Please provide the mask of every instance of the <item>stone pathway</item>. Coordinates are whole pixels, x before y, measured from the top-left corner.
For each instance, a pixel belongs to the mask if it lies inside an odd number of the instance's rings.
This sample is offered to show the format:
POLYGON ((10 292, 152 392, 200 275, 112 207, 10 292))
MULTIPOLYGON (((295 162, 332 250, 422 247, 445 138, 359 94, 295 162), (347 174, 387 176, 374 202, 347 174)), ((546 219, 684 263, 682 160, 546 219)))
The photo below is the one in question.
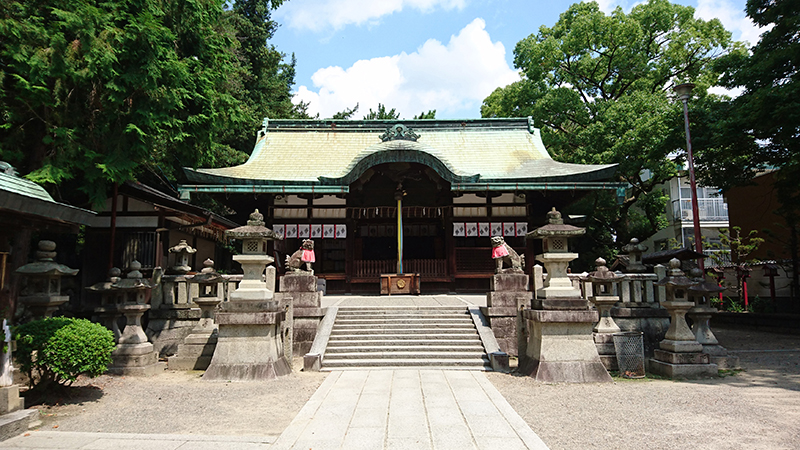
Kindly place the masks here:
POLYGON ((275 450, 379 449, 504 449, 548 449, 545 445, 487 379, 482 372, 430 370, 365 370, 345 372, 333 372, 329 376, 271 448, 275 450))

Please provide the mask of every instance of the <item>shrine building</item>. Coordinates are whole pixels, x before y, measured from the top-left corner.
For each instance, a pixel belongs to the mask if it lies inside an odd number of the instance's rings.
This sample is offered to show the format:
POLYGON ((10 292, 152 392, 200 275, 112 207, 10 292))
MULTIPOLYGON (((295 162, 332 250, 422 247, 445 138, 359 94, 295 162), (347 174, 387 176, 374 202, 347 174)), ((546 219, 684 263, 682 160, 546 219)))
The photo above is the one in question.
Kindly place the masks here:
POLYGON ((210 194, 237 213, 232 220, 243 224, 254 209, 259 208, 268 226, 284 239, 275 243, 276 264, 281 274, 284 256, 300 248, 303 239, 314 239, 316 251, 315 275, 327 280, 327 292, 378 293, 380 275, 390 273, 419 274, 422 293, 486 291, 494 268, 489 237, 499 235, 520 254, 526 254, 526 273, 534 262, 534 241, 525 242, 527 231, 543 224, 547 213, 552 207, 563 208, 591 190, 614 190, 618 196, 625 185, 611 181, 617 165, 585 165, 554 162, 542 143, 540 133, 529 118, 503 119, 426 120, 265 120, 248 161, 239 166, 213 169, 184 169, 189 182, 180 186, 181 198, 188 200, 197 193, 210 194))

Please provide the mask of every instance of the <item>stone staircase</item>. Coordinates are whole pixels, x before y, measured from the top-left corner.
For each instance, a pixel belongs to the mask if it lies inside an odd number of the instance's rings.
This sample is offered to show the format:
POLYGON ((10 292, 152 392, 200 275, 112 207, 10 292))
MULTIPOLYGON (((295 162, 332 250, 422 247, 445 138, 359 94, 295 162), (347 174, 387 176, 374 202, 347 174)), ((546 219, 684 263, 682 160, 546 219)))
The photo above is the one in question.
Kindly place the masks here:
POLYGON ((479 335, 467 308, 462 306, 414 307, 340 307, 324 354, 322 370, 336 370, 382 368, 433 368, 455 370, 492 370, 479 335))

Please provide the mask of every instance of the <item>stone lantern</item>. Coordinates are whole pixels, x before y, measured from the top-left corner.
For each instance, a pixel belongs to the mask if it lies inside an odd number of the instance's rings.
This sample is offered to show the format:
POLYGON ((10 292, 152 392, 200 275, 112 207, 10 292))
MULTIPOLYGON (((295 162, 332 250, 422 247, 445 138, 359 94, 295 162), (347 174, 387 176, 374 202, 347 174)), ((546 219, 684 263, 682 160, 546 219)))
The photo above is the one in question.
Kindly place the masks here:
POLYGON ((86 288, 86 290, 101 294, 100 305, 94 310, 99 322, 103 325, 112 330, 116 344, 121 336, 121 331, 118 324, 118 320, 121 315, 120 307, 124 300, 120 290, 112 288, 112 285, 120 281, 121 272, 119 268, 114 267, 109 270, 107 281, 100 282, 86 288))
POLYGON ((638 238, 632 238, 629 243, 622 247, 622 252, 627 254, 629 259, 626 269, 627 272, 632 273, 643 273, 647 271, 646 267, 642 262, 642 255, 648 248, 646 245, 640 244, 638 238))
POLYGON ((665 335, 665 339, 660 342, 660 349, 654 350, 654 357, 651 361, 651 371, 660 375, 672 378, 693 378, 717 374, 717 364, 709 364, 709 358, 707 354, 702 353, 703 347, 696 339, 686 321, 685 316, 688 310, 695 305, 689 298, 689 288, 699 283, 687 277, 680 269, 680 261, 674 257, 669 263, 669 268, 665 277, 654 284, 665 287, 667 300, 660 303, 670 313, 670 326, 665 335))
POLYGON ((582 282, 590 282, 592 286, 592 294, 589 298, 590 302, 594 304, 599 314, 599 320, 593 329, 593 337, 597 351, 604 366, 609 370, 617 370, 618 367, 613 339, 613 334, 621 331, 611 316, 610 312, 613 307, 620 299, 618 295, 614 295, 614 288, 624 277, 613 272, 606 265, 606 261, 602 258, 597 258, 595 262, 597 269, 581 279, 582 282))
POLYGON ((224 302, 216 316, 219 332, 212 360, 202 379, 216 381, 238 381, 271 379, 291 373, 291 367, 285 355, 281 325, 286 315, 274 298, 274 267, 266 282, 261 279, 268 265, 274 260, 266 254, 268 241, 278 238, 274 232, 264 226, 263 216, 256 209, 245 226, 226 231, 226 237, 242 240, 242 254, 232 257, 241 264, 244 274, 239 286, 230 296, 230 301, 224 302))
POLYGON ((174 274, 185 274, 191 271, 191 268, 189 263, 190 255, 194 254, 197 250, 191 247, 185 240, 181 240, 176 246, 169 248, 169 252, 175 254, 175 265, 171 268, 170 272, 174 274))
POLYGON ((126 277, 112 284, 111 288, 116 291, 122 296, 123 302, 118 306, 118 310, 126 317, 126 325, 118 341, 117 347, 112 353, 113 362, 109 369, 110 373, 120 375, 147 376, 155 375, 158 369, 158 356, 154 349, 153 344, 149 342, 141 324, 141 317, 151 306, 146 303, 147 295, 153 287, 149 280, 145 279, 140 271, 141 264, 134 260, 130 265, 130 270, 126 277))
POLYGON ((698 281, 698 284, 689 288, 690 296, 696 305, 690 309, 687 314, 692 320, 693 324, 692 329, 696 339, 703 347, 702 352, 708 354, 711 363, 717 364, 719 368, 726 368, 730 369, 737 368, 739 360, 738 356, 729 355, 726 349, 720 345, 712 331, 710 325, 711 316, 718 310, 710 305, 711 297, 717 295, 726 289, 714 283, 706 280, 700 268, 694 268, 690 273, 691 277, 698 281))
POLYGON ((614 321, 610 314, 612 308, 619 300, 619 296, 614 294, 614 285, 618 284, 623 277, 614 273, 606 267, 606 261, 602 258, 597 258, 595 262, 596 266, 596 270, 588 274, 582 281, 592 283, 592 291, 593 295, 589 297, 589 301, 595 305, 600 315, 600 319, 593 330, 596 333, 615 333, 621 330, 614 321))
POLYGON ((37 261, 19 267, 16 272, 26 277, 27 283, 19 298, 20 302, 30 309, 33 316, 38 318, 51 316, 59 306, 69 301, 69 296, 61 294, 61 278, 65 276, 75 276, 80 270, 70 268, 54 261, 56 254, 55 250, 56 246, 55 241, 43 240, 38 243, 38 249, 36 253, 37 261))
POLYGON ((564 224, 560 213, 554 209, 547 214, 548 224, 529 233, 526 237, 542 239, 544 254, 536 255, 536 259, 544 263, 547 273, 543 288, 538 290, 531 309, 522 310, 522 318, 527 339, 524 352, 520 351, 519 371, 543 382, 611 382, 612 380, 599 356, 593 336, 593 327, 599 318, 598 312, 590 309, 587 301, 582 297, 580 289, 574 287, 567 274, 568 263, 580 255, 570 252, 567 244, 568 238, 584 234, 586 229, 564 224))
POLYGON ((587 305, 581 298, 580 289, 574 287, 568 276, 568 264, 580 255, 569 251, 568 239, 585 234, 585 228, 576 227, 564 223, 560 212, 553 208, 547 215, 548 224, 534 230, 526 235, 527 239, 543 239, 543 253, 536 256, 536 260, 541 261, 544 265, 547 275, 542 288, 537 291, 537 297, 533 302, 541 305, 544 309, 548 309, 547 304, 564 304, 563 300, 571 300, 579 302, 571 306, 586 309, 587 305))
POLYGON ((213 261, 209 259, 203 262, 204 268, 189 282, 198 284, 199 297, 192 299, 201 309, 201 316, 197 324, 190 333, 178 347, 177 355, 169 358, 168 363, 169 369, 178 370, 203 370, 207 369, 211 361, 217 341, 217 331, 214 321, 216 308, 222 300, 219 296, 219 284, 223 281, 223 277, 214 270, 213 261))

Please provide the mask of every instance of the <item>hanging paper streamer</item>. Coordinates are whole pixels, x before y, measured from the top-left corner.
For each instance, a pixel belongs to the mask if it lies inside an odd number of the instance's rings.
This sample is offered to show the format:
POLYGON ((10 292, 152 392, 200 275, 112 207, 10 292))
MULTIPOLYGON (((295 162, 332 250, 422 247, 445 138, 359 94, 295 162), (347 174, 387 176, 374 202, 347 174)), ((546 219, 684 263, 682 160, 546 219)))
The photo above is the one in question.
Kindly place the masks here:
POLYGON ((273 226, 273 230, 277 236, 282 240, 285 236, 285 225, 280 224, 282 225, 275 225, 273 226))
POLYGON ((308 224, 302 224, 298 225, 298 237, 301 238, 309 238, 310 236, 310 225, 308 224))
POLYGON ((491 224, 491 236, 502 236, 503 234, 503 227, 501 222, 494 222, 492 223, 491 224))
POLYGON ((318 239, 322 237, 322 225, 320 224, 312 224, 311 227, 310 235, 312 239, 318 239))
POLYGON ((453 236, 456 237, 465 237, 466 235, 466 230, 465 223, 453 223, 453 236))
POLYGON ((490 223, 486 222, 483 222, 478 224, 479 230, 479 237, 489 237, 490 235, 490 223))

